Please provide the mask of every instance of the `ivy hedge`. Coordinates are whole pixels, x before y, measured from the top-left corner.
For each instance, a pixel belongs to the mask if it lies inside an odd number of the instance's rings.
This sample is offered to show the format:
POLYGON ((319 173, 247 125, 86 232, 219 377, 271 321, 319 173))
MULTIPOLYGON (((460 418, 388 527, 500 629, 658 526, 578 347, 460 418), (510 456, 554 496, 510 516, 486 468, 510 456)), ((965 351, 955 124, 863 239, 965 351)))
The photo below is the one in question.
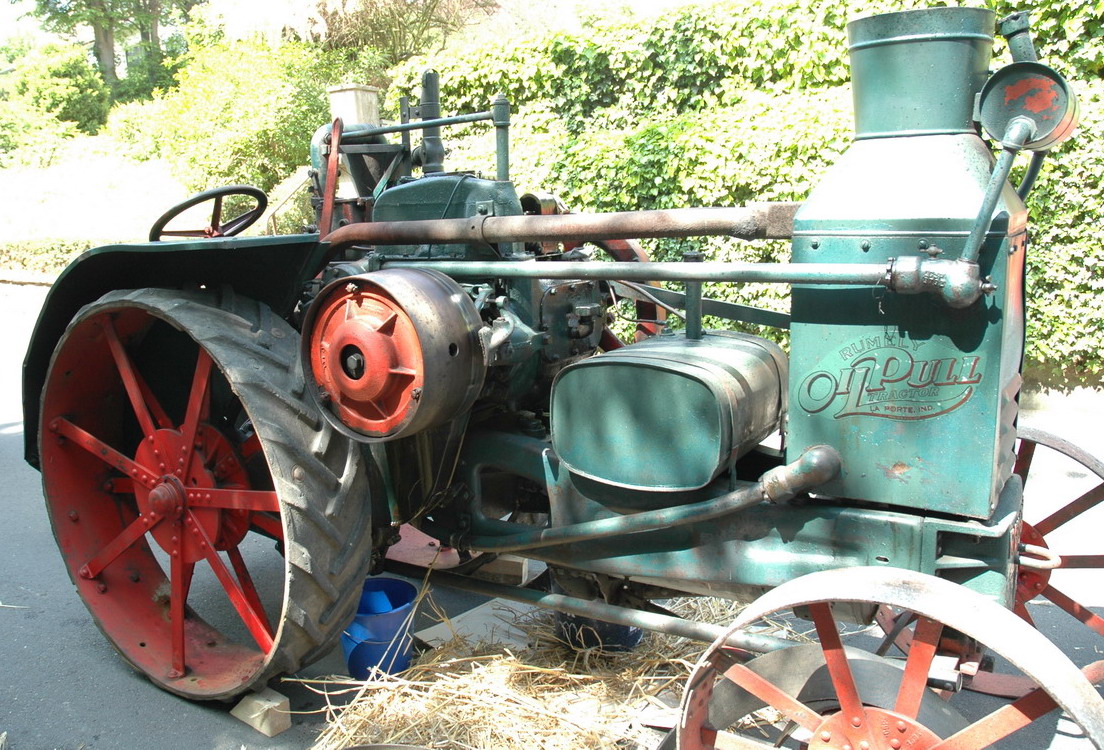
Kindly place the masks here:
MULTIPOLYGON (((852 121, 844 23, 857 15, 931 5, 924 1, 832 0, 815 4, 783 0, 767 5, 756 0, 726 0, 678 8, 644 22, 604 17, 590 18, 582 29, 515 38, 502 44, 455 46, 396 67, 388 101, 415 91, 422 71, 430 67, 442 73, 442 101, 449 112, 483 110, 496 92, 505 92, 514 105, 512 170, 519 188, 554 191, 576 210, 624 210, 701 205, 737 205, 756 200, 801 200, 850 142, 852 121)), ((1047 160, 1031 199, 1034 229, 1029 261, 1028 378, 1049 386, 1104 385, 1104 279, 1096 267, 1104 264, 1104 232, 1100 228, 1104 167, 1104 2, 1098 0, 1078 6, 1045 0, 1032 10, 1039 54, 1073 80, 1081 105, 1080 131, 1047 160)), ((788 260, 787 243, 741 243, 712 239, 649 243, 655 259, 678 258, 683 250, 702 249, 713 259, 788 260)), ((486 128, 473 127, 452 135, 451 168, 493 172, 493 138, 486 128)), ((749 285, 712 288, 710 293, 781 310, 789 304, 778 287, 749 285)), ((990 4, 1000 15, 1015 9, 1004 1, 990 4)))

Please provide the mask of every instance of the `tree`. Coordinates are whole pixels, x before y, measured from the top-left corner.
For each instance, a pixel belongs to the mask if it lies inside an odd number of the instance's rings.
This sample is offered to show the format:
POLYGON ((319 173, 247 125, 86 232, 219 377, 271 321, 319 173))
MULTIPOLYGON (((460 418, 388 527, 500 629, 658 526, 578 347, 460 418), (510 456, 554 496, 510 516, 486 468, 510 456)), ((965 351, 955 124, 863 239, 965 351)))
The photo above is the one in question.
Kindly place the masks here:
POLYGON ((161 75, 163 52, 161 44, 161 25, 185 14, 201 0, 36 0, 33 14, 39 18, 46 30, 65 35, 74 35, 79 28, 87 27, 92 29, 94 39, 93 46, 98 69, 113 95, 119 90, 119 80, 116 69, 117 56, 116 49, 118 40, 132 34, 138 34, 144 60, 139 75, 148 79, 145 91, 151 90, 161 75))
POLYGON ((46 30, 69 36, 73 35, 78 28, 86 26, 92 28, 94 39, 93 46, 98 68, 104 81, 113 92, 119 83, 116 68, 116 33, 127 24, 133 13, 132 0, 35 0, 34 15, 41 19, 46 30))
POLYGON ((447 37, 463 28, 476 17, 488 15, 499 7, 497 0, 320 0, 317 11, 326 28, 323 41, 328 48, 350 48, 369 47, 379 50, 390 64, 395 64, 440 45, 447 37))
POLYGON ((54 116, 59 120, 71 122, 82 132, 93 134, 106 122, 109 106, 109 93, 98 72, 88 59, 87 52, 82 46, 74 44, 50 44, 29 53, 18 62, 13 74, 12 93, 41 113, 54 116))

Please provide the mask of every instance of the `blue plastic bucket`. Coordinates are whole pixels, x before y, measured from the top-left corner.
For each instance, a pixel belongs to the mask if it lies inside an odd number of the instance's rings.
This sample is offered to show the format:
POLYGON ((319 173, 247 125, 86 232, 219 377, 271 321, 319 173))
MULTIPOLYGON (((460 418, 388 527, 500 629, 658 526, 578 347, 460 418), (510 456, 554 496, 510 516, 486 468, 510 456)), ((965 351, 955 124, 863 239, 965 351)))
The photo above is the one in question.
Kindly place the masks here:
POLYGON ((405 670, 410 664, 412 653, 412 639, 408 633, 410 616, 417 593, 416 588, 408 582, 391 578, 370 578, 365 581, 357 614, 352 622, 341 635, 341 644, 350 675, 359 680, 366 680, 374 667, 391 675, 405 670))

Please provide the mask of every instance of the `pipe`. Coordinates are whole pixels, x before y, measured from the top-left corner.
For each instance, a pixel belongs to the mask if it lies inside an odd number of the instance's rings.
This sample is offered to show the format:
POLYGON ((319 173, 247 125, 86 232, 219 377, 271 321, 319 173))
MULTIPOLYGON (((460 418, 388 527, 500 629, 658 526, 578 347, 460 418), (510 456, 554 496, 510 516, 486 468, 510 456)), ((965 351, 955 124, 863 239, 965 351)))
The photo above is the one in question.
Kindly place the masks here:
POLYGON ((720 235, 746 239, 786 239, 791 237, 797 203, 764 203, 732 208, 693 208, 613 213, 510 216, 480 216, 452 219, 357 223, 342 228, 330 235, 331 253, 355 244, 381 245, 434 243, 441 244, 495 244, 505 242, 519 242, 663 238, 720 235))
POLYGON ((1011 170, 1015 157, 1034 136, 1036 128, 1035 123, 1025 117, 1016 117, 1011 120, 1002 139, 1002 151, 997 160, 990 178, 980 211, 959 259, 971 263, 977 262, 982 244, 993 220, 993 213, 999 200, 1001 192, 1011 170))
MULTIPOLYGON (((840 263, 765 263, 717 262, 687 263, 586 262, 418 261, 383 261, 383 268, 430 268, 457 278, 473 277, 561 279, 615 279, 623 281, 708 281, 872 286, 888 285, 886 264, 840 263)), ((334 231, 334 235, 348 228, 354 224, 334 231)))
MULTIPOLYGON (((651 630, 706 643, 712 643, 726 633, 728 627, 696 622, 673 616, 641 611, 597 601, 494 583, 444 571, 430 570, 428 577, 429 582, 484 596, 510 600, 621 625, 651 630)), ((793 641, 767 635, 738 632, 729 636, 727 644, 735 648, 761 653, 796 646, 793 641)), ((426 569, 415 566, 387 560, 385 566, 387 572, 415 579, 426 578, 426 569)))
MULTIPOLYGON (((765 501, 783 502, 806 490, 816 487, 838 476, 841 467, 839 453, 828 445, 818 445, 808 449, 792 463, 772 469, 764 474, 759 481, 709 500, 562 526, 509 533, 504 526, 502 536, 455 534, 449 541, 452 546, 463 549, 499 552, 520 552, 590 541, 602 538, 669 529, 713 520, 765 501)), ((431 535, 448 536, 447 531, 427 523, 426 529, 431 535)))

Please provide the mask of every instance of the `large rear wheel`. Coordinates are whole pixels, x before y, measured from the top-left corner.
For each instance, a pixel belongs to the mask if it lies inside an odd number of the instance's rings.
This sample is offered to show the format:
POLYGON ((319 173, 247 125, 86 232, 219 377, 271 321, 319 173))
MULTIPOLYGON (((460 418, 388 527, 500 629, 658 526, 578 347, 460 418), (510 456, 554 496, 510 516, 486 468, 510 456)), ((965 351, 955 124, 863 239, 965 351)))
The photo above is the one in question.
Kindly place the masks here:
POLYGON ((228 699, 326 654, 354 612, 371 553, 370 479, 358 446, 333 431, 306 401, 295 330, 261 304, 236 296, 149 289, 110 293, 79 312, 56 348, 43 392, 40 436, 44 493, 56 538, 72 580, 100 628, 128 663, 164 689, 191 699, 228 699))

